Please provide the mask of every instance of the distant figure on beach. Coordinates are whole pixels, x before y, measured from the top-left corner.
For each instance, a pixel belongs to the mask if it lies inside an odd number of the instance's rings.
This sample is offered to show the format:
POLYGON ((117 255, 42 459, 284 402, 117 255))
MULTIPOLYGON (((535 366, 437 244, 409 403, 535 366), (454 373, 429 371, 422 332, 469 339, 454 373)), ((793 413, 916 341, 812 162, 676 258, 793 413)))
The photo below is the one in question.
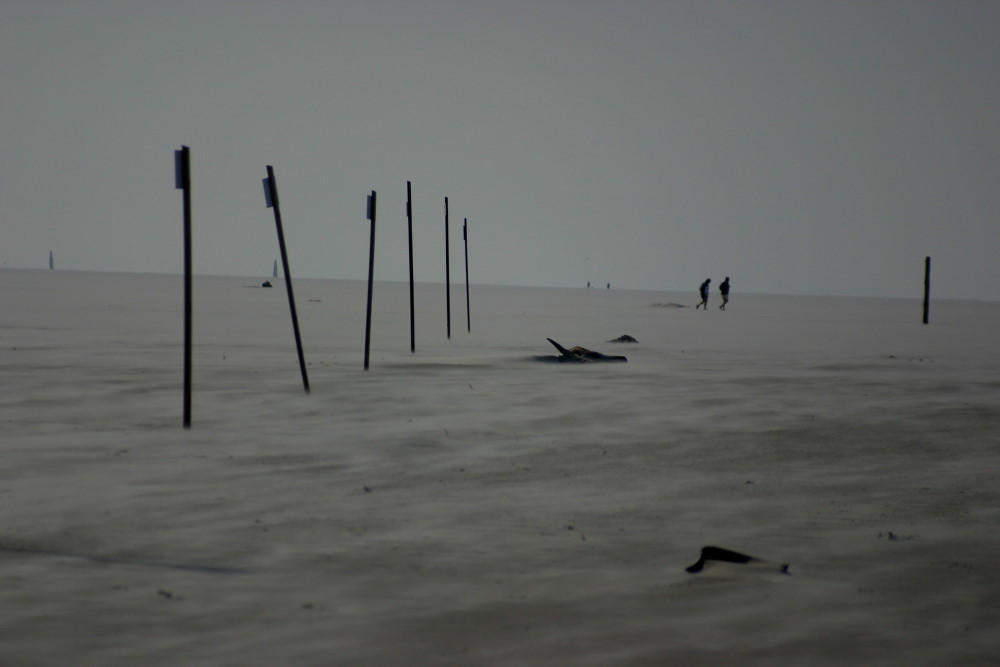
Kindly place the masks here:
POLYGON ((722 299, 722 304, 719 306, 720 310, 725 310, 728 303, 730 290, 730 278, 727 276, 724 281, 720 284, 719 289, 722 299))
POLYGON ((711 280, 707 279, 700 285, 699 291, 701 299, 700 303, 696 305, 696 309, 703 306, 707 311, 707 303, 709 296, 709 287, 711 280))

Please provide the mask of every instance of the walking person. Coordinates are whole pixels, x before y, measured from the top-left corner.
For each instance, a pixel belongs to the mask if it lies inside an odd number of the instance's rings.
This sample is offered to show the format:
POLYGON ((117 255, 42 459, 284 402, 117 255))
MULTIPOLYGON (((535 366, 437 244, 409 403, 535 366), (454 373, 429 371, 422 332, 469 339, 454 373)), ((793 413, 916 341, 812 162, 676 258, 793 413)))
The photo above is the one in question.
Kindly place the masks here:
POLYGON ((709 296, 709 286, 712 279, 707 279, 700 285, 699 291, 701 299, 700 303, 696 305, 696 309, 703 306, 707 311, 707 303, 709 296))
POLYGON ((722 304, 719 306, 720 310, 725 310, 729 300, 730 286, 730 278, 727 276, 724 281, 720 284, 719 289, 722 299, 722 304))

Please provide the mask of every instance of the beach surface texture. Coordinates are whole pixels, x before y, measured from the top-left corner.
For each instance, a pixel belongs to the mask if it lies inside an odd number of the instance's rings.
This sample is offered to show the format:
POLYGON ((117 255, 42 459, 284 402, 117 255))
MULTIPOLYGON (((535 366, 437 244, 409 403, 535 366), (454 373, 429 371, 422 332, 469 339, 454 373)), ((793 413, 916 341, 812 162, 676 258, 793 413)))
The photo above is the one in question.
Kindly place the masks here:
POLYGON ((182 429, 183 294, 181 276, 4 269, 0 282, 0 665, 576 665, 998 665, 1000 653, 1000 302, 933 301, 930 325, 921 324, 921 300, 734 294, 724 313, 714 292, 707 311, 696 311, 697 293, 475 286, 471 290, 471 332, 467 331, 463 285, 453 287, 452 335, 447 339, 444 285, 417 285, 416 353, 410 351, 408 285, 375 283, 370 370, 363 370, 366 283, 296 279, 295 290, 311 393, 303 391, 283 279, 194 277, 193 427, 182 429), (627 363, 541 364, 536 357, 555 353, 547 339, 629 359, 627 363), (754 557, 748 562, 712 561, 688 573, 708 545, 754 557), (626 334, 637 343, 609 343, 626 334))

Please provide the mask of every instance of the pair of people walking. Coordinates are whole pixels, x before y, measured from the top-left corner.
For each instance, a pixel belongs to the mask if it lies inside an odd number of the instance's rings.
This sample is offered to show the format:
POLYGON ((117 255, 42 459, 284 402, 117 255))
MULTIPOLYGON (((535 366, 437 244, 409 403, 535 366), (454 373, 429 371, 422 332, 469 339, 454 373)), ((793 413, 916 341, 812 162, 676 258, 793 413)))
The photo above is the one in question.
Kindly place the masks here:
MULTIPOLYGON (((701 299, 700 303, 696 305, 696 309, 703 307, 707 309, 711 279, 706 279, 700 286, 699 291, 701 299)), ((730 278, 727 276, 723 282, 719 285, 719 290, 722 297, 722 303, 719 307, 720 310, 725 310, 728 303, 730 290, 730 278)))

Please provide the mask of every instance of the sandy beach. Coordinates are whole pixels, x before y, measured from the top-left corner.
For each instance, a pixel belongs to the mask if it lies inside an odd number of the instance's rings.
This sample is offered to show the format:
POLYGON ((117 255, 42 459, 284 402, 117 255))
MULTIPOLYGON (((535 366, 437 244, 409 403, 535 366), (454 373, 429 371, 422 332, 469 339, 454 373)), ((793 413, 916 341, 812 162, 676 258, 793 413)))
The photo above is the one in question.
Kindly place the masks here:
POLYGON ((410 353, 407 284, 376 283, 370 371, 362 370, 366 283, 296 279, 295 289, 311 392, 303 392, 283 281, 262 290, 260 278, 195 277, 194 424, 182 429, 182 281, 181 276, 3 269, 0 277, 0 665, 1000 665, 1000 351, 1000 302, 932 301, 930 325, 920 324, 920 300, 733 294, 728 310, 695 311, 696 291, 672 292, 473 286, 467 332, 464 284, 452 285, 452 338, 447 338, 444 285, 417 285, 417 352, 410 353), (627 364, 550 364, 535 358, 556 353, 545 339, 628 357, 627 364), (711 565, 698 575, 685 572, 707 544, 733 549, 766 562, 711 565), (638 343, 608 343, 626 333, 638 343))

